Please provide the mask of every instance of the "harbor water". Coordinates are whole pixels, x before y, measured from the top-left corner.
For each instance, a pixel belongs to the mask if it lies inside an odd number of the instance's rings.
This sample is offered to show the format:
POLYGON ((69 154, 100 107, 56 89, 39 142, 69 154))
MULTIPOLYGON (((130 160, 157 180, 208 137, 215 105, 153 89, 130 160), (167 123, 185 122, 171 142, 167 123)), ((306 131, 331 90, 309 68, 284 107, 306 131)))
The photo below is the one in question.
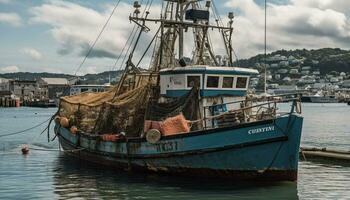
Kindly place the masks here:
MULTIPOLYGON (((298 182, 280 182, 276 183, 262 182, 227 182, 178 177, 162 176, 127 173, 98 168, 68 157, 58 151, 58 141, 47 143, 47 133, 40 134, 47 124, 45 122, 42 126, 24 133, 6 137, 0 137, 0 199, 138 199, 249 199, 350 199, 350 164, 342 163, 318 161, 299 161, 298 182), (28 155, 22 155, 20 151, 23 144, 28 144, 32 149, 28 155)), ((304 124, 303 129, 302 146, 309 147, 325 147, 332 149, 350 151, 350 106, 343 104, 311 104, 304 103, 303 108, 304 124)), ((20 108, 0 108, 0 135, 19 131, 33 126, 48 119, 57 110, 53 108, 45 109, 37 108, 20 108)), ((288 105, 283 105, 283 109, 287 109, 288 105)))

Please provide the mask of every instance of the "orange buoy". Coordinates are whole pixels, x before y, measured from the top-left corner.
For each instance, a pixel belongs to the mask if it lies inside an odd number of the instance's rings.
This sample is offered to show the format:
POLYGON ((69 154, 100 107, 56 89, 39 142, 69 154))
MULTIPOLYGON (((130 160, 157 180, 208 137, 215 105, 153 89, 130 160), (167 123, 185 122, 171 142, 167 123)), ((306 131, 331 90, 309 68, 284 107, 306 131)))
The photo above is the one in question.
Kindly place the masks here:
POLYGON ((26 145, 24 145, 21 150, 23 155, 25 155, 29 153, 29 147, 26 145))
POLYGON ((79 129, 75 126, 73 126, 70 128, 70 132, 73 134, 76 134, 78 130, 79 129))
POLYGON ((65 117, 61 117, 60 120, 60 125, 65 128, 69 127, 69 120, 65 117))

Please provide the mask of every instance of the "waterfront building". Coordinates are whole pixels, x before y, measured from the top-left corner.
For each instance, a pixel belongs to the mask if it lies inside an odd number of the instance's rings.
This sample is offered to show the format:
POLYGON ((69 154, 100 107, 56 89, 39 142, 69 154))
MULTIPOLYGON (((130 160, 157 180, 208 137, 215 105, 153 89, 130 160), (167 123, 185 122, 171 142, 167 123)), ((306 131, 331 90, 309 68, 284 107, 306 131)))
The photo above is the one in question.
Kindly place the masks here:
POLYGON ((36 98, 40 98, 40 90, 37 81, 33 80, 9 80, 9 89, 12 93, 14 95, 17 97, 18 97, 23 101, 30 100, 36 98))
POLYGON ((65 78, 40 78, 38 81, 39 84, 41 89, 41 96, 45 98, 46 99, 57 99, 61 96, 65 95, 69 93, 70 84, 68 80, 65 78))
POLYGON ((0 79, 0 91, 10 91, 9 83, 9 79, 1 78, 0 79))

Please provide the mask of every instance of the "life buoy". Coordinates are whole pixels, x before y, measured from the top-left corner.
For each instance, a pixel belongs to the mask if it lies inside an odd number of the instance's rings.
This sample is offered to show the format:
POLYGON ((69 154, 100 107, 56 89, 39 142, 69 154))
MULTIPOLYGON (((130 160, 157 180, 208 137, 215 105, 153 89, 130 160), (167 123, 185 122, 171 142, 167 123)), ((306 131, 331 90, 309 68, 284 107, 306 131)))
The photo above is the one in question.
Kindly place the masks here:
POLYGON ((161 138, 161 134, 159 130, 155 129, 152 129, 146 132, 146 141, 152 144, 153 144, 157 143, 160 139, 161 138))

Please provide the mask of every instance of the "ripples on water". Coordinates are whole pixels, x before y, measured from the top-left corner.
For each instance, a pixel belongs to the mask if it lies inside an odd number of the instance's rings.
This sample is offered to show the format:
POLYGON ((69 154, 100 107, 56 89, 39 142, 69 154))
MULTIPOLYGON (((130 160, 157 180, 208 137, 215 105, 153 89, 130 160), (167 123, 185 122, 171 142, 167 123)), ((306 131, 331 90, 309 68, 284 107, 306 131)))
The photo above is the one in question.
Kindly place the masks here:
MULTIPOLYGON (((191 179, 150 175, 131 174, 99 169, 95 167, 68 157, 57 151, 57 143, 47 143, 46 135, 38 136, 42 127, 26 134, 8 137, 0 139, 0 199, 136 199, 265 199, 350 199, 350 166, 344 164, 340 165, 336 163, 330 164, 323 162, 313 162, 305 161, 299 162, 299 179, 297 183, 284 182, 280 183, 269 183, 215 182, 211 180, 191 179), (30 143, 31 147, 42 148, 53 151, 37 151, 31 150, 30 154, 26 156, 21 155, 20 148, 23 143, 30 143)), ((324 146, 349 150, 350 140, 349 126, 350 112, 350 107, 339 104, 328 105, 314 104, 304 105, 304 114, 305 118, 302 144, 310 146, 324 146)), ((0 134, 21 130, 43 121, 53 114, 56 109, 19 108, 21 109, 0 109, 0 134)))

